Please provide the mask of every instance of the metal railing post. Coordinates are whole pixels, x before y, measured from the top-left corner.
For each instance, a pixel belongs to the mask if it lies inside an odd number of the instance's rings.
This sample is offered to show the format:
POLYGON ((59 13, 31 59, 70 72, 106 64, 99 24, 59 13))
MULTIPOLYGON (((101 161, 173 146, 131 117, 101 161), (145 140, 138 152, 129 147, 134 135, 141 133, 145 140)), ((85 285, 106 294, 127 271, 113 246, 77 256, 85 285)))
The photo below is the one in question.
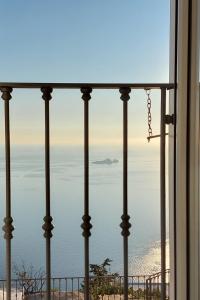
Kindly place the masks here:
POLYGON ((161 235, 161 300, 165 300, 166 298, 166 171, 165 167, 166 151, 166 143, 165 139, 166 127, 166 122, 165 118, 166 112, 166 88, 161 88, 161 117, 160 130, 161 134, 160 141, 160 213, 161 235))
POLYGON ((121 97, 120 97, 123 102, 123 214, 121 218, 123 222, 119 225, 122 229, 123 243, 124 265, 124 280, 123 284, 124 292, 124 300, 128 300, 128 236, 130 235, 129 228, 132 226, 129 222, 130 217, 128 214, 128 101, 130 98, 129 93, 130 95, 131 89, 128 87, 122 87, 124 88, 120 88, 121 97))
POLYGON ((47 288, 46 295, 46 299, 49 300, 51 299, 51 243, 52 231, 54 227, 52 224, 52 221, 50 205, 50 132, 49 111, 49 102, 51 99, 52 88, 50 87, 44 87, 46 88, 41 88, 42 93, 42 97, 45 102, 45 183, 46 205, 46 214, 44 218, 44 224, 42 227, 44 231, 44 236, 46 239, 46 290, 47 288))
POLYGON ((1 90, 2 94, 2 98, 4 101, 4 105, 5 127, 5 152, 6 174, 6 216, 4 219, 4 224, 3 228, 4 232, 4 237, 6 241, 6 298, 7 300, 11 300, 11 240, 13 237, 12 232, 14 228, 12 224, 13 220, 11 214, 11 179, 10 156, 10 121, 9 100, 13 97, 11 96, 12 88, 6 87, 2 87, 1 90))
POLYGON ((84 214, 82 218, 83 222, 81 226, 83 230, 84 244, 84 267, 85 271, 84 286, 84 298, 85 300, 89 300, 90 299, 89 278, 89 238, 91 234, 90 230, 91 230, 92 226, 90 222, 91 218, 89 214, 89 100, 91 99, 91 95, 92 89, 89 87, 83 88, 85 87, 81 88, 82 98, 84 102, 84 214))

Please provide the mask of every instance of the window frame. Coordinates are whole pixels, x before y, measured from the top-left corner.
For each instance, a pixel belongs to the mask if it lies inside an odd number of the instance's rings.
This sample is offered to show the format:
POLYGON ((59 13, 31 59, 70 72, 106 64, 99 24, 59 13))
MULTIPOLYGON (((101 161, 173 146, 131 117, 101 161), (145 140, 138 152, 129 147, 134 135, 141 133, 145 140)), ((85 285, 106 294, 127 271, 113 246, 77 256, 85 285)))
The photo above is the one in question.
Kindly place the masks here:
POLYGON ((176 125, 174 129, 170 127, 169 150, 169 212, 170 236, 171 284, 170 299, 182 300, 199 299, 199 243, 200 239, 199 220, 199 136, 199 56, 200 29, 199 31, 200 4, 200 0, 171 0, 170 62, 170 82, 174 82, 178 85, 175 93, 171 92, 170 97, 170 111, 176 113, 176 125), (176 105, 174 107, 171 100, 175 100, 176 105))

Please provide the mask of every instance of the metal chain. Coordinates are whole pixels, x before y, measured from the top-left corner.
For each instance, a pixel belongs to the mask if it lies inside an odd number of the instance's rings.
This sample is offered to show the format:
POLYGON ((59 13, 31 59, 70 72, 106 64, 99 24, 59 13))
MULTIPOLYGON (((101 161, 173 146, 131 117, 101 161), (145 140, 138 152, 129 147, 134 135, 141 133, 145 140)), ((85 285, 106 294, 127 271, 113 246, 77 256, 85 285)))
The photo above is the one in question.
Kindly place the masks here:
POLYGON ((146 90, 147 100, 147 105, 148 113, 147 111, 148 127, 148 142, 150 142, 150 139, 153 133, 152 130, 151 124, 152 120, 151 109, 151 98, 150 96, 151 90, 149 89, 146 90))

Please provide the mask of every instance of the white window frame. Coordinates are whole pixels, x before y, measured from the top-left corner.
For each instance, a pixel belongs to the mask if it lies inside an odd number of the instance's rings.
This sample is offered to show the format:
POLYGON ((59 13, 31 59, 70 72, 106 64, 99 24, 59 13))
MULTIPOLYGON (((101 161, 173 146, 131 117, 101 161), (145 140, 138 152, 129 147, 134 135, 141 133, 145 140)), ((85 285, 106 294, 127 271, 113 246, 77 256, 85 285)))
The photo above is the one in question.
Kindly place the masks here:
MULTIPOLYGON (((199 104, 199 48, 200 32, 199 28, 200 8, 200 0, 171 0, 171 30, 170 53, 170 81, 174 82, 175 69, 177 65, 177 101, 176 109, 177 111, 175 141, 176 145, 174 149, 174 133, 173 128, 170 128, 169 143, 169 196, 170 201, 169 205, 170 213, 170 244, 171 292, 170 299, 181 300, 196 300, 200 299, 200 290, 199 245, 200 239, 199 216, 199 157, 199 121, 200 117, 199 104), (175 8, 178 3, 177 34, 177 56, 176 55, 176 40, 175 36, 176 14, 175 8)), ((172 114, 174 110, 174 93, 170 94, 170 108, 172 114)))

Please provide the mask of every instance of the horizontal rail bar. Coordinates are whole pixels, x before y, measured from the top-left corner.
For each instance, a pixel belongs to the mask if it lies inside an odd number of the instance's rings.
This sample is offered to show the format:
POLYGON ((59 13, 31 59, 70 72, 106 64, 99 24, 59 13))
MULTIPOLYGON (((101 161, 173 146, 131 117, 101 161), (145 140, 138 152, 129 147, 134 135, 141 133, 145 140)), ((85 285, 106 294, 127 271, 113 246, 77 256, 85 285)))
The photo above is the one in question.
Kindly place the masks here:
MULTIPOLYGON (((51 277, 51 280, 60 280, 83 279, 86 277, 82 276, 70 276, 68 277, 51 277)), ((161 273, 155 273, 157 274, 149 275, 150 274, 142 275, 128 275, 128 278, 131 279, 144 278, 148 279, 152 276, 159 274, 161 273)), ((30 280, 42 280, 46 281, 46 278, 44 277, 41 277, 37 278, 25 278, 23 279, 15 278, 10 281, 14 282, 19 281, 25 281, 23 282, 30 280)), ((104 275, 106 276, 101 276, 102 278, 106 278, 110 279, 114 278, 116 277, 115 276, 111 275, 104 275)), ((118 275, 116 278, 124 278, 124 276, 122 275, 118 275)), ((0 279, 0 281, 1 283, 7 281, 4 279, 0 279)), ((93 278, 96 278, 96 276, 90 276, 91 280, 93 278)))
MULTIPOLYGON (((153 278, 159 276, 161 276, 161 272, 159 272, 149 275, 149 278, 153 278)), ((165 272, 168 274, 170 274, 170 269, 166 269, 165 272)), ((138 275, 134 275, 132 276, 136 276, 138 275)), ((139 274, 138 276, 140 276, 139 274)), ((145 276, 147 276, 146 274, 145 276)))
POLYGON ((90 87, 93 89, 118 89, 121 87, 128 87, 136 89, 159 89, 161 88, 172 89, 176 86, 172 83, 40 83, 20 82, 0 82, 0 88, 3 87, 8 87, 24 89, 40 89, 43 87, 50 87, 56 89, 79 89, 83 87, 90 87))

